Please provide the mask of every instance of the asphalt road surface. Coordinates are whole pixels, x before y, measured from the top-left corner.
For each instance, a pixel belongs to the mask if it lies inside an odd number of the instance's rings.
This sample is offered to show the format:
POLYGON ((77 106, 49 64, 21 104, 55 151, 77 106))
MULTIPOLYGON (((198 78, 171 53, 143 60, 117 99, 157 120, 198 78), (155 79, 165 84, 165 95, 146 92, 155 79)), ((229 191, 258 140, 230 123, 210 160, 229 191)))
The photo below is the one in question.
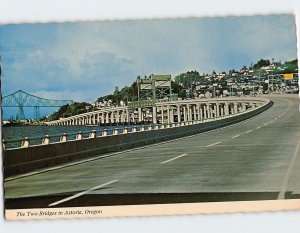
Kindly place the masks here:
POLYGON ((168 203, 249 200, 266 200, 300 198, 300 125, 299 100, 297 95, 284 96, 276 95, 270 97, 274 103, 271 108, 257 116, 242 122, 220 129, 171 141, 117 153, 113 153, 86 161, 61 166, 26 175, 6 179, 4 183, 6 201, 4 206, 9 209, 18 208, 32 208, 82 206, 168 203))

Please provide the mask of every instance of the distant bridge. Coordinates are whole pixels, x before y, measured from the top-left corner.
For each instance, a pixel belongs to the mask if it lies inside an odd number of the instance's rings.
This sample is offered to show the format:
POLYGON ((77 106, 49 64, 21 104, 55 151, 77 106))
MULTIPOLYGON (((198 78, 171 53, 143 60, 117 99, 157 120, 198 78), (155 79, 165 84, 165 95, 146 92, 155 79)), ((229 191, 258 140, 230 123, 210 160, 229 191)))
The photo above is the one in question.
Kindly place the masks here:
POLYGON ((2 107, 18 107, 19 109, 16 119, 17 121, 20 120, 25 119, 24 108, 25 107, 30 107, 34 108, 34 118, 40 118, 40 107, 60 107, 67 104, 72 104, 74 100, 53 100, 39 97, 25 92, 26 91, 19 90, 18 91, 3 97, 2 100, 2 107))

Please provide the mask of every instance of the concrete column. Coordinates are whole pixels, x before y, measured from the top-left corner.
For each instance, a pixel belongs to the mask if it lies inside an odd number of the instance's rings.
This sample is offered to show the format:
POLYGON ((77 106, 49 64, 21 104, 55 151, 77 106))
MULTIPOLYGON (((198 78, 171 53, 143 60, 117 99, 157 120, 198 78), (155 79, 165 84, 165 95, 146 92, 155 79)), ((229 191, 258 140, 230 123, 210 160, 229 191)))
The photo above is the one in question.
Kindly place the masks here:
POLYGON ((171 106, 167 105, 167 122, 169 125, 170 121, 170 107, 171 106))
POLYGON ((201 105, 199 104, 197 104, 197 119, 198 121, 201 120, 201 105))
POLYGON ((129 107, 128 109, 127 107, 126 112, 126 122, 129 123, 130 119, 129 107))
POLYGON ((113 110, 110 114, 111 114, 110 117, 111 123, 115 123, 115 118, 113 110))
POLYGON ((227 103, 225 103, 224 106, 225 115, 229 115, 229 104, 227 103))
POLYGON ((153 106, 155 107, 152 107, 152 122, 153 124, 157 124, 157 107, 153 106))
POLYGON ((139 122, 141 122, 143 118, 142 115, 142 109, 140 108, 138 108, 138 118, 139 122))
POLYGON ((135 111, 132 111, 131 116, 132 122, 135 122, 135 111))
POLYGON ((172 106, 170 108, 170 123, 174 123, 174 110, 172 106))
POLYGON ((102 112, 101 115, 101 124, 104 124, 105 122, 105 112, 102 112))
POLYGON ((96 125, 97 123, 96 124, 97 120, 96 122, 97 114, 92 115, 94 116, 93 119, 93 124, 96 125))
POLYGON ((213 118, 214 114, 214 105, 212 104, 211 103, 209 108, 210 112, 210 118, 213 118))
POLYGON ((125 121, 125 110, 123 110, 125 109, 121 110, 121 122, 124 123, 125 121))
POLYGON ((188 107, 188 121, 192 121, 192 109, 190 105, 186 106, 188 107))
POLYGON ((164 108, 162 105, 161 110, 161 119, 162 117, 161 123, 164 124, 164 108))
POLYGON ((224 114, 224 105, 220 105, 220 116, 223 116, 224 114))
POLYGON ((203 118, 206 119, 207 119, 207 104, 204 104, 203 107, 203 118))
POLYGON ((215 105, 216 109, 216 117, 220 117, 220 107, 219 103, 216 103, 216 107, 215 105))
POLYGON ((197 112, 196 105, 193 105, 193 113, 194 119, 193 117, 194 121, 197 120, 197 112))
POLYGON ((246 104, 244 103, 242 103, 242 111, 245 112, 246 110, 246 104))
POLYGON ((109 112, 105 112, 106 117, 105 122, 107 125, 109 122, 109 112))
POLYGON ((187 120, 187 106, 185 106, 187 105, 183 106, 183 110, 184 120, 185 123, 187 120))
POLYGON ((216 117, 216 105, 214 102, 212 105, 212 114, 213 112, 212 117, 216 117))
POLYGON ((207 104, 207 118, 211 118, 211 108, 210 104, 207 104))
POLYGON ((177 110, 178 122, 181 122, 181 114, 180 105, 177 105, 177 110))
POLYGON ((238 107, 236 101, 234 104, 234 113, 238 113, 238 107))
POLYGON ((119 123, 120 121, 120 117, 119 110, 117 110, 116 113, 116 122, 119 123))
POLYGON ((100 113, 98 113, 97 118, 97 124, 100 125, 100 113))

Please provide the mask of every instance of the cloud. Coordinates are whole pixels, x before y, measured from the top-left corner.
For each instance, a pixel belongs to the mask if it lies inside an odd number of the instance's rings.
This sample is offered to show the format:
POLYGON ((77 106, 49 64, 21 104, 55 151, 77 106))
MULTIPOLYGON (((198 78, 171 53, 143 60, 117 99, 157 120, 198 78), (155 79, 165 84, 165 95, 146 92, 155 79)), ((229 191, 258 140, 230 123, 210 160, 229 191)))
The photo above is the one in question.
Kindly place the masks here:
POLYGON ((191 70, 196 70, 200 72, 227 71, 232 68, 236 69, 261 59, 290 60, 296 57, 296 49, 295 20, 293 15, 271 15, 265 16, 230 17, 152 20, 87 22, 36 24, 4 25, 0 27, 0 34, 1 38, 0 47, 1 61, 3 70, 2 81, 2 93, 6 95, 20 89, 45 98, 62 99, 71 99, 92 102, 98 97, 112 92, 115 86, 123 87, 132 83, 138 75, 162 74, 166 73, 174 75, 191 70))

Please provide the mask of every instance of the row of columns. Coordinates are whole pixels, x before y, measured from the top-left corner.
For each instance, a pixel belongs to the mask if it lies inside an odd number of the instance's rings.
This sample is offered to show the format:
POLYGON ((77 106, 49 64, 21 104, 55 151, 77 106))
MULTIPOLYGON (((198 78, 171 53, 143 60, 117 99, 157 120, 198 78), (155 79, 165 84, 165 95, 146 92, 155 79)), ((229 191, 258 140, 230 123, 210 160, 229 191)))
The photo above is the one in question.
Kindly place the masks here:
POLYGON ((107 124, 122 123, 131 122, 130 117, 132 118, 128 109, 124 109, 120 110, 106 111, 96 113, 90 112, 92 113, 78 116, 74 116, 66 119, 65 120, 61 120, 57 122, 57 125, 92 125, 107 124))
MULTIPOLYGON (((227 102, 229 103, 202 103, 190 104, 170 105, 162 106, 153 108, 153 116, 159 115, 158 119, 160 120, 160 123, 171 123, 175 122, 175 117, 177 118, 176 122, 183 122, 195 120, 201 120, 220 117, 238 113, 246 111, 249 108, 255 106, 245 103, 233 103, 227 102)), ((152 118, 157 121, 157 117, 152 118)), ((152 123, 157 123, 156 121, 152 123)))
POLYGON ((160 123, 164 123, 185 122, 195 120, 202 120, 230 115, 245 111, 249 108, 256 107, 256 103, 248 102, 202 102, 200 103, 190 103, 170 104, 166 103, 163 105, 151 107, 132 109, 126 108, 114 110, 109 110, 98 112, 92 112, 87 114, 75 116, 61 120, 52 123, 52 125, 89 125, 112 124, 135 123, 148 121, 155 124, 160 123))

